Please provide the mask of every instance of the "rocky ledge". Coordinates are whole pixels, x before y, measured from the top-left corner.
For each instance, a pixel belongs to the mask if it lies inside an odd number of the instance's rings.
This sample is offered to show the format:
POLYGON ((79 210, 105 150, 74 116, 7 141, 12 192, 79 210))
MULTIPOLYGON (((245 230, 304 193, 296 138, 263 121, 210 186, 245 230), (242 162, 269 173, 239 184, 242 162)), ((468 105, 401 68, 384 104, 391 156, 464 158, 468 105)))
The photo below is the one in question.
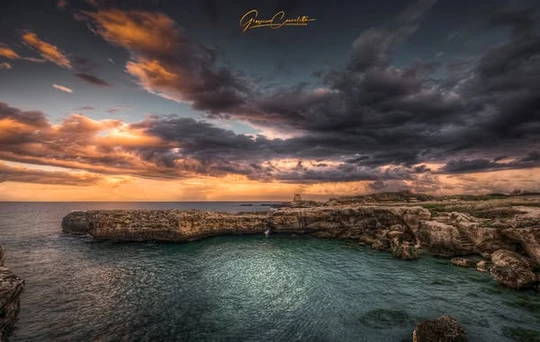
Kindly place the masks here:
POLYGON ((24 288, 24 281, 13 274, 3 263, 4 257, 4 250, 0 246, 0 342, 7 341, 9 335, 13 329, 18 315, 20 304, 20 296, 24 288))
MULTIPOLYGON (((435 256, 448 257, 474 255, 481 260, 477 266, 479 270, 489 271, 495 279, 505 286, 516 288, 538 287, 538 269, 540 265, 540 229, 530 217, 530 211, 522 219, 511 217, 499 220, 492 226, 491 221, 461 212, 433 212, 421 206, 346 204, 330 205, 326 204, 317 206, 305 207, 283 207, 273 211, 234 214, 193 210, 105 210, 73 212, 64 217, 62 224, 63 232, 88 235, 100 240, 143 241, 192 241, 211 236, 229 234, 261 234, 265 232, 297 234, 307 234, 318 237, 348 239, 356 240, 359 244, 368 245, 373 249, 390 251, 395 257, 405 259, 417 259, 420 248, 435 256)), ((463 259, 454 259, 454 264, 464 266, 475 266, 478 260, 474 262, 463 259)))

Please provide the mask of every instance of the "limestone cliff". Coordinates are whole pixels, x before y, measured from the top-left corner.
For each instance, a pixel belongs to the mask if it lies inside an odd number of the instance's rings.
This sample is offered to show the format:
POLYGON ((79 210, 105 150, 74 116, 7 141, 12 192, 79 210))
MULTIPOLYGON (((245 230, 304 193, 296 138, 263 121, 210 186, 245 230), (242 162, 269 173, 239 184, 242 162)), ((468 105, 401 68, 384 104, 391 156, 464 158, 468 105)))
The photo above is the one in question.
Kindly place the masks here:
POLYGON ((374 239, 386 238, 383 233, 398 231, 406 234, 406 240, 414 241, 414 231, 418 229, 420 219, 429 217, 430 213, 426 209, 414 207, 343 207, 287 208, 271 212, 242 213, 234 214, 193 210, 102 210, 70 213, 63 219, 62 226, 65 232, 77 234, 87 234, 97 239, 109 239, 133 241, 191 241, 210 236, 228 234, 256 234, 269 230, 279 233, 304 233, 324 237, 351 239, 368 238, 374 239))
POLYGON ((7 341, 9 335, 13 329, 18 315, 20 304, 20 296, 24 288, 24 281, 13 274, 4 264, 4 251, 0 245, 0 342, 7 341))
MULTIPOLYGON (((418 258, 418 249, 424 249, 433 255, 449 257, 477 254, 489 260, 494 252, 502 250, 518 254, 530 261, 529 273, 540 266, 540 228, 528 226, 531 221, 517 219, 499 220, 492 228, 493 220, 477 217, 461 212, 440 212, 434 215, 428 210, 419 206, 369 205, 326 205, 306 207, 282 207, 277 210, 267 212, 235 213, 208 212, 195 210, 103 210, 70 213, 63 218, 62 227, 65 232, 77 234, 87 234, 99 240, 144 241, 191 241, 211 236, 229 234, 260 234, 266 231, 281 233, 307 234, 318 237, 352 239, 378 250, 389 250, 396 258, 413 259, 418 258)), ((535 286, 536 278, 525 272, 520 272, 526 279, 509 280, 508 267, 495 264, 498 268, 490 274, 503 285, 518 284, 517 288, 535 286)))

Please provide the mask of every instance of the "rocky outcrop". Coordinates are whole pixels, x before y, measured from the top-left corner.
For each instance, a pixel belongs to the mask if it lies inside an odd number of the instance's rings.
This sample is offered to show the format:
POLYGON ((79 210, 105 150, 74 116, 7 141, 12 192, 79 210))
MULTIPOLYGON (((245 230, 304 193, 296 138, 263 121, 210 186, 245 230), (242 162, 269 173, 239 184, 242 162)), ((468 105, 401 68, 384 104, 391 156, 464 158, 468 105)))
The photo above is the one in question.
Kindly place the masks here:
MULTIPOLYGON (((73 212, 64 217, 62 227, 65 232, 76 234, 86 234, 101 240, 146 241, 191 241, 211 236, 229 234, 260 234, 267 231, 275 233, 304 234, 326 238, 352 239, 377 250, 388 251, 398 258, 409 260, 418 258, 419 249, 427 250, 430 254, 445 257, 455 257, 476 254, 488 259, 493 255, 498 259, 491 271, 492 276, 503 285, 516 288, 532 286, 537 282, 532 267, 540 267, 540 228, 530 227, 536 216, 528 217, 526 221, 520 221, 513 216, 497 220, 493 229, 491 219, 482 218, 459 212, 439 212, 434 217, 426 208, 411 206, 377 205, 333 205, 327 204, 308 207, 295 207, 287 206, 270 212, 232 213, 209 212, 194 210, 106 210, 73 212), (528 262, 526 268, 524 263, 512 262, 504 263, 497 252, 502 250, 514 253, 528 262)), ((452 263, 459 266, 476 267, 476 262, 462 258, 453 258, 452 263)), ((488 271, 490 264, 478 264, 478 270, 488 271)))
POLYGON ((511 288, 518 289, 535 286, 538 280, 537 276, 533 271, 533 264, 531 261, 515 252, 504 250, 498 250, 491 255, 491 259, 493 263, 493 267, 491 267, 490 272, 494 279, 504 286, 511 288))
POLYGON ((465 258, 457 257, 451 259, 451 263, 454 265, 462 267, 474 267, 476 266, 476 262, 473 260, 465 258))
POLYGON ((309 234, 320 237, 351 239, 364 239, 372 242, 382 240, 390 246, 390 240, 393 239, 397 247, 403 246, 410 250, 410 245, 414 245, 415 237, 413 232, 419 224, 418 216, 429 217, 429 212, 422 208, 400 207, 343 207, 287 208, 270 212, 240 213, 234 214, 193 210, 103 210, 99 211, 73 212, 64 217, 62 224, 64 233, 87 234, 97 239, 109 239, 135 241, 191 241, 210 236, 228 234, 257 234, 269 230, 278 233, 309 234), (391 230, 393 234, 391 238, 387 235, 391 230))
POLYGON ((433 221, 422 221, 418 231, 418 238, 421 244, 433 255, 448 257, 464 254, 460 241, 460 235, 458 229, 454 226, 443 222, 433 221))
POLYGON ((513 242, 524 249, 527 254, 535 263, 537 267, 540 267, 540 227, 525 227, 523 228, 507 228, 501 230, 501 235, 506 238, 507 241, 513 242))
POLYGON ((13 329, 16 321, 20 306, 20 296, 24 288, 24 281, 13 274, 4 264, 4 251, 0 245, 0 342, 7 341, 9 335, 13 329))
POLYGON ((456 319, 450 316, 442 316, 436 319, 423 321, 418 324, 417 325, 413 332, 413 342, 463 342, 467 341, 467 333, 464 329, 460 327, 456 319))

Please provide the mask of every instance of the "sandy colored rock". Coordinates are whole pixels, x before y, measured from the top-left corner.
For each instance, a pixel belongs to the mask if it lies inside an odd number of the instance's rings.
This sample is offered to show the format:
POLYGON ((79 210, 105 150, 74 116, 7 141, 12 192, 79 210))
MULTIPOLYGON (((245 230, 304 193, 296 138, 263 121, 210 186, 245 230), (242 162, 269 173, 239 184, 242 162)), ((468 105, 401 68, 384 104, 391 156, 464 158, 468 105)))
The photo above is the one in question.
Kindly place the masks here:
POLYGON ((463 342, 467 341, 467 333, 464 329, 460 327, 456 319, 450 316, 442 316, 436 319, 423 321, 418 324, 417 325, 413 332, 413 342, 463 342))
MULTIPOLYGON (((437 209, 436 214, 422 207, 382 201, 378 204, 354 203, 358 199, 352 198, 343 203, 339 200, 331 200, 325 203, 311 202, 307 205, 283 205, 274 211, 243 213, 225 213, 194 210, 101 210, 71 213, 64 217, 62 224, 64 233, 86 234, 100 240, 149 241, 192 241, 211 236, 229 234, 263 234, 266 230, 274 233, 303 234, 324 238, 351 239, 377 250, 388 251, 395 257, 408 260, 417 258, 420 249, 432 255, 447 257, 458 257, 468 255, 479 255, 488 260, 494 252, 501 250, 513 252, 529 260, 530 267, 524 267, 524 263, 511 263, 507 265, 494 265, 493 276, 504 285, 519 288, 533 285, 537 276, 531 276, 533 264, 540 267, 540 211, 535 206, 517 210, 498 200, 483 201, 464 204, 458 202, 432 203, 434 207, 445 206, 452 209, 447 212, 437 209), (455 211, 461 206, 468 212, 455 211)), ((455 258, 453 263, 460 266, 475 267, 476 263, 455 258)), ((479 264, 478 269, 487 270, 487 265, 479 264)))
POLYGON ((490 272, 494 279, 504 286, 509 288, 520 289, 528 287, 534 287, 539 279, 533 271, 533 262, 521 255, 515 252, 506 250, 498 250, 491 255, 491 259, 493 263, 493 267, 491 267, 490 272))
POLYGON ((474 267, 476 266, 476 262, 473 260, 465 258, 457 257, 451 259, 451 263, 454 265, 462 267, 474 267))
POLYGON ((403 239, 414 242, 414 235, 408 221, 414 226, 418 223, 411 217, 416 214, 430 215, 426 209, 414 207, 362 207, 340 206, 342 207, 285 208, 271 212, 239 213, 235 214, 192 210, 103 210, 80 212, 73 212, 64 217, 62 224, 64 232, 79 234, 88 234, 97 239, 109 239, 135 241, 153 240, 158 241, 190 241, 214 235, 231 234, 259 234, 270 228, 271 232, 283 233, 310 234, 321 237, 349 239, 364 239, 374 241, 382 237, 381 233, 390 227, 405 234, 403 239))
POLYGON ((507 228, 502 230, 501 233, 507 240, 515 241, 522 247, 535 263, 537 267, 540 267, 540 227, 526 227, 524 228, 507 228))
POLYGON ((423 246, 433 255, 451 257, 449 256, 461 255, 461 250, 460 237, 458 229, 454 226, 446 223, 435 221, 422 221, 418 231, 418 239, 423 246))
POLYGON ((483 260, 481 261, 479 261, 476 265, 476 269, 481 272, 488 272, 490 267, 490 266, 487 261, 483 260))

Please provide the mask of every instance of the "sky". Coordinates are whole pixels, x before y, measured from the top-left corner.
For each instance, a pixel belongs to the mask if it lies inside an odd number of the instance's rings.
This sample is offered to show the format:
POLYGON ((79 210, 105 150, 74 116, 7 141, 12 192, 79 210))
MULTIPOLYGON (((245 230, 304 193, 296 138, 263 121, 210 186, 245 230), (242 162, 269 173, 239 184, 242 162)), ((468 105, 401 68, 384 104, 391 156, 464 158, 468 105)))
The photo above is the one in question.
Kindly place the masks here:
POLYGON ((540 6, 534 1, 395 0, 381 1, 314 1, 300 0, 240 1, 211 0, 191 1, 153 0, 5 0, 0 3, 0 201, 167 201, 290 200, 295 192, 310 199, 404 190, 435 195, 509 193, 515 189, 540 192, 540 6), (274 20, 274 26, 242 28, 241 17, 255 8, 258 20, 274 20), (304 16, 312 20, 300 25, 277 25, 304 16))

